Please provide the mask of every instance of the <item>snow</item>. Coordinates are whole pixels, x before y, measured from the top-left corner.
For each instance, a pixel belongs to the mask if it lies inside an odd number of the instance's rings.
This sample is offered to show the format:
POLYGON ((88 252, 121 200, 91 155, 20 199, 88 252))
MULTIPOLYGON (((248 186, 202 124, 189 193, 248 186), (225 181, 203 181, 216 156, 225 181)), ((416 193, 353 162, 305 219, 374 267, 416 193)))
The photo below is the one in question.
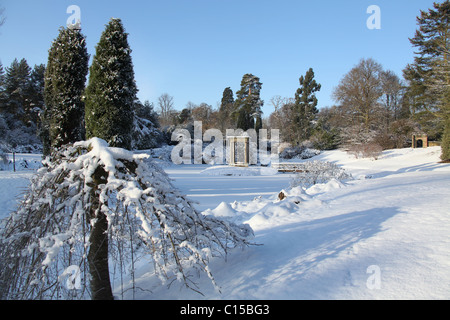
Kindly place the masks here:
MULTIPOLYGON (((353 179, 342 181, 334 180, 304 189, 300 187, 289 188, 293 174, 258 173, 257 167, 241 168, 201 165, 168 165, 163 168, 173 180, 174 185, 196 203, 196 207, 206 215, 216 216, 233 222, 249 224, 254 231, 256 245, 231 251, 226 260, 213 258, 208 266, 221 290, 216 290, 206 274, 195 280, 203 296, 175 282, 169 287, 161 285, 157 275, 148 272, 144 266, 136 271, 136 286, 142 289, 135 292, 135 299, 219 299, 224 300, 335 299, 450 299, 450 165, 439 163, 440 148, 408 149, 386 150, 378 160, 357 159, 345 152, 337 150, 323 152, 312 159, 335 163, 352 175, 353 179), (286 199, 278 200, 280 191, 286 195, 286 199)), ((25 186, 30 173, 25 171, 0 171, 0 216, 5 217, 14 206, 14 198, 25 186)), ((130 289, 124 298, 132 298, 130 289)))
POLYGON ((10 212, 14 210, 17 204, 18 196, 25 192, 29 184, 31 178, 35 172, 41 165, 42 156, 37 154, 15 154, 16 166, 16 172, 13 172, 13 166, 12 162, 13 158, 13 154, 8 154, 9 163, 6 167, 4 171, 0 171, 0 220, 8 216, 10 212))

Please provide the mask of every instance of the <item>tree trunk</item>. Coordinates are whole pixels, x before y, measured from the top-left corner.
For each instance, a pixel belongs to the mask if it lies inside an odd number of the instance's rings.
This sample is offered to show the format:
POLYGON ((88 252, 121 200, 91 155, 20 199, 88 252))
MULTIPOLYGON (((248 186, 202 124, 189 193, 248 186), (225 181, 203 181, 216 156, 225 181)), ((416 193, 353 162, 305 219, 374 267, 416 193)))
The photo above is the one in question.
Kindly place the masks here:
POLYGON ((113 300, 113 296, 110 281, 108 261, 108 236, 107 232, 108 226, 108 222, 106 216, 102 213, 98 213, 96 221, 92 229, 90 237, 90 248, 88 256, 89 266, 91 278, 90 283, 93 300, 113 300))
POLYGON ((88 260, 91 279, 90 280, 90 284, 92 295, 92 300, 113 300, 112 290, 110 281, 108 261, 108 221, 106 216, 100 211, 100 202, 96 191, 99 184, 105 183, 107 174, 102 167, 98 167, 94 173, 93 177, 94 183, 94 187, 92 190, 91 198, 90 219, 95 219, 92 228, 89 240, 90 246, 88 256, 88 260))

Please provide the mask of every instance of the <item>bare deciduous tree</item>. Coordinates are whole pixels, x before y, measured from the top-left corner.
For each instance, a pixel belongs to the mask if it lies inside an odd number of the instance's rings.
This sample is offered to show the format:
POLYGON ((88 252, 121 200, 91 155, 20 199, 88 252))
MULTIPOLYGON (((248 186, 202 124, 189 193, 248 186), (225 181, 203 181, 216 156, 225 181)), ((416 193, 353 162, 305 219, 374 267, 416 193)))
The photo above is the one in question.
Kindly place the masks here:
POLYGON ((357 66, 352 69, 344 77, 333 93, 334 99, 347 109, 349 115, 358 123, 362 123, 364 127, 365 132, 368 133, 378 108, 378 102, 383 93, 380 78, 382 71, 382 66, 370 58, 368 59, 362 59, 357 66))
POLYGON ((160 123, 162 127, 169 125, 171 122, 171 117, 174 110, 174 101, 173 97, 166 93, 163 93, 158 99, 158 103, 160 119, 160 123))

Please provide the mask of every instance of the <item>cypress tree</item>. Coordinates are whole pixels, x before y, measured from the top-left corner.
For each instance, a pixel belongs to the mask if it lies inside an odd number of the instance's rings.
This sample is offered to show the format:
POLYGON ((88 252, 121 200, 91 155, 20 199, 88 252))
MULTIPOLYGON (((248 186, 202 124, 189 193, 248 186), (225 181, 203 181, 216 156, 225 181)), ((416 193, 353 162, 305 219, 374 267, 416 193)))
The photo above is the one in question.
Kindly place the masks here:
POLYGON ((219 111, 223 113, 226 113, 230 111, 230 109, 234 103, 234 98, 232 89, 229 87, 228 87, 224 89, 223 94, 219 111))
POLYGON ((106 140, 110 146, 131 149, 134 111, 134 104, 136 100, 137 89, 134 78, 134 73, 131 55, 131 50, 129 46, 126 33, 120 19, 111 19, 99 41, 90 71, 89 85, 86 90, 86 134, 87 138, 97 137, 106 140))
POLYGON ((65 28, 61 28, 58 36, 50 48, 47 67, 45 72, 44 87, 44 98, 46 107, 41 117, 42 126, 40 135, 44 146, 44 155, 49 154, 51 148, 58 148, 66 144, 76 142, 84 139, 84 104, 82 98, 85 87, 86 78, 88 71, 88 64, 89 56, 87 52, 85 36, 78 29, 65 28))
MULTIPOLYGON (((96 48, 96 52, 90 70, 89 84, 86 90, 86 107, 85 111, 86 135, 89 139, 96 137, 107 141, 110 146, 128 149, 132 149, 132 136, 134 125, 134 108, 137 91, 134 79, 134 74, 130 48, 124 28, 120 19, 111 19, 102 35, 96 48)), ((109 275, 108 258, 108 224, 106 215, 100 209, 100 200, 96 198, 95 190, 99 189, 99 185, 104 184, 107 176, 104 167, 99 167, 94 173, 92 197, 93 201, 89 212, 89 218, 94 220, 90 240, 91 246, 88 258, 91 277, 91 289, 93 293, 93 299, 107 300, 113 298, 109 275)))
POLYGON ((219 124, 223 133, 227 129, 231 127, 232 123, 230 117, 234 110, 234 95, 232 89, 228 87, 224 89, 220 107, 219 110, 219 124))

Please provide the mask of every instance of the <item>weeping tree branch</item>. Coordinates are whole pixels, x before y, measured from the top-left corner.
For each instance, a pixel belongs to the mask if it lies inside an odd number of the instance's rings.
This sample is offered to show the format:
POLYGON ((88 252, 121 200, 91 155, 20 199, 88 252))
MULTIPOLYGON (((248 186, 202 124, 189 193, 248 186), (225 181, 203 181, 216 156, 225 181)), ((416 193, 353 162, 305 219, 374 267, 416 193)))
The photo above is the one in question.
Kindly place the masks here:
MULTIPOLYGON (((161 280, 177 280, 193 290, 201 292, 192 286, 191 276, 199 271, 205 273, 218 288, 207 262, 213 256, 226 256, 229 248, 251 246, 252 231, 248 225, 238 225, 210 216, 205 216, 196 211, 192 205, 171 183, 167 175, 144 155, 136 155, 123 149, 109 147, 105 141, 94 138, 89 140, 64 147, 50 159, 34 178, 18 209, 2 222, 0 233, 0 299, 113 299, 108 263, 125 263, 133 266, 137 256, 148 256, 153 262, 153 270, 161 280), (72 265, 80 266, 82 287, 75 291, 64 286, 64 271, 72 265), (131 239, 131 245, 122 245, 131 239)), ((130 273, 134 280, 134 270, 130 273)))

